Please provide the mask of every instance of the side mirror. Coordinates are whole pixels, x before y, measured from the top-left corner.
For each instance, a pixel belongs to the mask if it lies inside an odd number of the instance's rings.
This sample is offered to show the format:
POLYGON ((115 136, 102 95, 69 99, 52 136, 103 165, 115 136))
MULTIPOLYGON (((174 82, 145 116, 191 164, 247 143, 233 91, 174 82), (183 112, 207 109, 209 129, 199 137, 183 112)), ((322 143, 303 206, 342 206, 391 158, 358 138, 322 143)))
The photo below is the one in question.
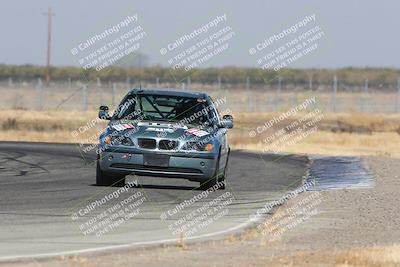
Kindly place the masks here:
POLYGON ((99 109, 98 117, 101 119, 108 120, 112 119, 111 118, 111 117, 108 112, 109 109, 108 106, 100 106, 99 109))
POLYGON ((231 115, 224 115, 218 126, 220 128, 233 128, 233 116, 231 115))
POLYGON ((224 115, 223 118, 223 120, 231 120, 233 123, 233 116, 231 115, 224 115))

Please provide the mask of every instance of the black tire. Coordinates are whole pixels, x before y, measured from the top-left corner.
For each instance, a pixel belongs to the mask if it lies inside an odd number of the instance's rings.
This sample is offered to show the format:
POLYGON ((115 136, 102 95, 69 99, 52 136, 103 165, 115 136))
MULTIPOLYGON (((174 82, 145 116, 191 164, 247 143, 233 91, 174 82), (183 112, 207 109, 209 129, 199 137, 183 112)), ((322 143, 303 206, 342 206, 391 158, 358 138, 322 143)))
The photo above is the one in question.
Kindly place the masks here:
POLYGON ((218 175, 219 177, 219 168, 220 154, 219 152, 217 163, 216 165, 217 167, 214 174, 212 178, 211 178, 207 180, 208 181, 200 182, 200 190, 204 190, 203 191, 207 190, 212 187, 216 185, 219 180, 218 175))
POLYGON ((229 154, 228 152, 228 155, 226 163, 223 174, 218 178, 218 182, 222 183, 221 184, 221 187, 220 185, 219 189, 224 190, 225 190, 226 186, 227 172, 228 168, 229 154))
POLYGON ((96 185, 101 186, 124 186, 125 184, 125 176, 123 175, 110 174, 105 172, 101 170, 99 162, 97 160, 96 177, 96 185))
POLYGON ((211 188, 216 185, 217 181, 216 177, 214 175, 213 177, 206 181, 202 182, 200 182, 200 190, 204 190, 203 191, 210 189, 208 188, 211 188))

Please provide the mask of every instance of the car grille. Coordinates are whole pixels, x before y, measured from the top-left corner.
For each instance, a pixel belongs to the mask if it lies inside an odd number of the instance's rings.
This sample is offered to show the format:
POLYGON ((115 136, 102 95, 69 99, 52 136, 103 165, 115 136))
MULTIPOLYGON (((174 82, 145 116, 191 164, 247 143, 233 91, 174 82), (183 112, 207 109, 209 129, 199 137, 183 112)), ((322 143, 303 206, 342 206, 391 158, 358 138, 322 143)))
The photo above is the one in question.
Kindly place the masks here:
POLYGON ((164 150, 172 150, 176 148, 177 146, 177 142, 173 140, 160 140, 159 143, 159 149, 164 150))
POLYGON ((165 173, 172 172, 191 173, 197 173, 201 174, 202 173, 200 170, 196 169, 189 168, 173 167, 168 167, 148 166, 135 164, 123 163, 115 163, 110 166, 110 167, 115 168, 126 169, 137 170, 141 170, 146 171, 144 170, 158 171, 167 172, 165 173))
POLYGON ((138 144, 140 148, 151 149, 155 149, 156 147, 156 141, 155 139, 145 138, 139 138, 138 140, 138 144))

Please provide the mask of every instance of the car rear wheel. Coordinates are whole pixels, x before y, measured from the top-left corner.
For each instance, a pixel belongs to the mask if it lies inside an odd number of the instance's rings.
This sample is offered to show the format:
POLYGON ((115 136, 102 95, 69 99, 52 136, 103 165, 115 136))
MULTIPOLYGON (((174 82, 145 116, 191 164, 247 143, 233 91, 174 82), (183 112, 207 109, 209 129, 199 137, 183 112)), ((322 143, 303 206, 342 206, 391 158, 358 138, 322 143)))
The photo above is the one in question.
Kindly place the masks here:
POLYGON ((124 186, 125 184, 125 176, 123 175, 110 174, 105 172, 101 170, 99 162, 97 160, 96 177, 96 185, 103 186, 113 186, 111 185, 120 186, 124 186))

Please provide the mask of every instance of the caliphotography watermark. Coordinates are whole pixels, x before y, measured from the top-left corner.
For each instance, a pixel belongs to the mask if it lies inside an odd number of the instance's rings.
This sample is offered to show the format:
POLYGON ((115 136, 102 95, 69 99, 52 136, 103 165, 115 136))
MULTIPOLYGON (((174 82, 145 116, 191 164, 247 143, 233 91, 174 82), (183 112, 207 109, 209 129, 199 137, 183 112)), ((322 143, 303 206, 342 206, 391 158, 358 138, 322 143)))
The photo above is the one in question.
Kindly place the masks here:
POLYGON ((204 230, 212 224, 225 216, 229 213, 229 207, 235 198, 231 192, 227 191, 220 195, 215 197, 211 197, 212 193, 215 193, 218 189, 222 187, 224 182, 217 182, 214 186, 202 192, 195 195, 189 199, 183 201, 173 207, 173 208, 161 213, 160 218, 161 220, 169 222, 168 228, 173 235, 186 238, 192 236, 201 231, 204 230))
POLYGON ((141 212, 141 206, 146 201, 146 197, 140 190, 133 193, 128 189, 138 187, 137 180, 126 182, 126 185, 91 202, 77 209, 77 211, 71 215, 71 219, 78 224, 78 228, 84 236, 94 236, 98 238, 117 229, 119 227, 128 221, 138 216, 141 212))
POLYGON ((298 196, 283 207, 279 208, 273 215, 267 218, 261 223, 257 226, 257 230, 261 233, 267 242, 271 242, 275 241, 280 240, 285 233, 291 230, 300 225, 319 213, 319 207, 323 200, 323 195, 317 191, 308 192, 303 195, 298 196))
POLYGON ((312 188, 316 185, 316 183, 315 179, 309 179, 309 180, 299 187, 285 194, 277 200, 270 201, 265 203, 264 206, 256 210, 254 213, 250 214, 249 219, 252 221, 256 222, 267 214, 273 211, 273 209, 282 205, 288 201, 289 200, 294 198, 300 194, 312 188))
POLYGON ((303 102, 289 110, 271 118, 264 123, 249 131, 249 137, 253 138, 259 135, 267 136, 262 139, 263 151, 266 152, 279 153, 287 150, 288 147, 300 142, 311 135, 318 131, 318 125, 323 118, 323 114, 320 109, 316 105, 316 97, 306 98, 303 102))
POLYGON ((109 147, 115 145, 120 144, 122 140, 137 132, 139 128, 136 126, 143 118, 142 112, 137 110, 123 116, 126 111, 127 110, 136 103, 136 99, 129 99, 123 104, 117 107, 114 111, 115 116, 119 118, 120 122, 105 126, 104 125, 106 117, 105 115, 99 116, 90 120, 74 129, 70 134, 73 142, 77 144, 82 153, 87 153, 94 151, 99 154, 109 147), (99 140, 99 137, 106 129, 115 130, 108 135, 111 139, 109 143, 102 147, 98 147, 98 141, 105 142, 104 138, 99 140))
POLYGON ((229 48, 231 39, 236 35, 231 26, 227 24, 227 14, 223 14, 215 17, 208 22, 182 35, 178 38, 168 43, 164 46, 160 48, 160 54, 166 57, 169 65, 173 70, 183 69, 183 70, 188 71, 201 66, 208 62, 216 56, 221 54, 229 48))
POLYGON ((84 70, 91 69, 95 69, 96 71, 100 71, 109 66, 113 65, 126 56, 140 49, 141 47, 141 42, 147 35, 147 33, 139 23, 139 18, 137 14, 127 16, 120 22, 107 28, 100 32, 81 42, 71 49, 71 54, 76 57, 79 63, 84 70))
POLYGON ((319 47, 321 39, 325 36, 325 34, 321 26, 316 24, 316 13, 306 16, 298 22, 283 30, 266 38, 249 49, 249 55, 256 57, 256 61, 258 66, 263 70, 271 70, 278 71, 281 69, 289 67, 292 64, 303 57, 315 51, 319 47))

